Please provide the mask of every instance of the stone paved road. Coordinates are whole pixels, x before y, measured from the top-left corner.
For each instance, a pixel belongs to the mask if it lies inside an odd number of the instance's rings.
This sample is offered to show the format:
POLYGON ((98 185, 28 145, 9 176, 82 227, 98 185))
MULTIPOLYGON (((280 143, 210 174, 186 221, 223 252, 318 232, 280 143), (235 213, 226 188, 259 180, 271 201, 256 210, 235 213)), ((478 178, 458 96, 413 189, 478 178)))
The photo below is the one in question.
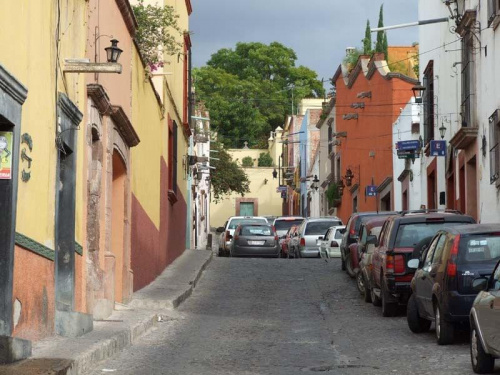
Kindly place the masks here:
POLYGON ((456 345, 443 347, 435 344, 434 331, 417 336, 409 331, 405 317, 383 318, 379 308, 363 302, 355 287, 354 281, 341 271, 339 259, 327 262, 321 259, 300 260, 215 258, 205 272, 193 294, 169 319, 116 358, 102 363, 92 374, 245 374, 310 374, 321 372, 338 374, 471 374, 471 370, 466 332, 456 345))

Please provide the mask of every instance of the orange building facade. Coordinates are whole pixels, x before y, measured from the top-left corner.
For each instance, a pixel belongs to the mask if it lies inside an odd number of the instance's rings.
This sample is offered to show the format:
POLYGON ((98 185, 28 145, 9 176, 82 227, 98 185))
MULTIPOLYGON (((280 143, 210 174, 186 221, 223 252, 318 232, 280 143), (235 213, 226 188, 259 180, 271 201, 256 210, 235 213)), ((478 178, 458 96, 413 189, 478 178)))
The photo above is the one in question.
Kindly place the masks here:
POLYGON ((392 141, 392 125, 400 114, 400 108, 403 108, 413 95, 412 88, 419 81, 406 75, 391 72, 382 54, 377 53, 372 56, 360 56, 356 65, 349 73, 342 64, 337 70, 332 80, 336 88, 336 131, 332 140, 335 145, 336 183, 344 186, 337 210, 338 215, 345 223, 353 212, 370 211, 388 211, 393 209, 393 167, 392 156, 395 151, 392 141))

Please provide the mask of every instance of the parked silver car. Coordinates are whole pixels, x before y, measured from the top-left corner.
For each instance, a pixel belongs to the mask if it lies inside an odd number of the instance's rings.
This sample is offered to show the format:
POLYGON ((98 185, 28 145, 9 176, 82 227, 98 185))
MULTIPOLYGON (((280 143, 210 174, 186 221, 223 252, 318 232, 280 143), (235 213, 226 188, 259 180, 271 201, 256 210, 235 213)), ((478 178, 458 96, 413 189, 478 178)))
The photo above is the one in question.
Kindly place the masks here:
POLYGON ((488 373, 493 372, 495 359, 500 358, 500 262, 499 260, 490 278, 484 277, 476 278, 473 282, 473 288, 480 291, 476 298, 470 311, 471 339, 470 343, 471 361, 474 372, 479 373, 488 373))
POLYGON ((242 223, 234 232, 232 246, 230 252, 231 257, 244 256, 275 257, 280 257, 280 251, 278 237, 274 229, 271 225, 242 223))
POLYGON ((316 240, 323 239, 324 235, 329 228, 333 226, 342 226, 342 221, 337 217, 322 217, 320 218, 311 218, 305 219, 299 228, 298 235, 298 251, 297 253, 298 257, 319 257, 320 255, 319 246, 316 240))
POLYGON ((229 218, 224 227, 217 228, 217 233, 220 233, 219 238, 219 256, 229 255, 232 243, 232 237, 236 228, 243 223, 252 223, 263 224, 268 225, 268 221, 264 217, 252 216, 234 216, 229 218))

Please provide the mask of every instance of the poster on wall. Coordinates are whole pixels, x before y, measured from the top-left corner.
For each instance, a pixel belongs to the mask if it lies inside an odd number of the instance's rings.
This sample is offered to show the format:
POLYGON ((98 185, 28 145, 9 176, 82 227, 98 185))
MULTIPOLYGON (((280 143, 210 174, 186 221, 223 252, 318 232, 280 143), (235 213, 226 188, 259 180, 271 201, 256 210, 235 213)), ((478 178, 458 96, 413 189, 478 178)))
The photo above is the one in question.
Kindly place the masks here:
POLYGON ((12 179, 12 159, 13 133, 6 131, 0 131, 0 179, 12 179))

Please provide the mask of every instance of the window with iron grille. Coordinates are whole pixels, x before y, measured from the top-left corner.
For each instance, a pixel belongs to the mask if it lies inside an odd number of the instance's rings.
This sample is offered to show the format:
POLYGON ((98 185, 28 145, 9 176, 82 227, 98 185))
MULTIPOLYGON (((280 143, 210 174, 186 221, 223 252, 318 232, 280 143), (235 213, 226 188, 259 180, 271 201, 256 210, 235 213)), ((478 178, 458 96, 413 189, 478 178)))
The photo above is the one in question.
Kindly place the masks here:
POLYGON ((422 99, 423 104, 424 120, 424 144, 428 143, 434 139, 434 118, 435 114, 434 93, 434 81, 433 64, 433 60, 430 60, 424 72, 423 81, 423 85, 425 88, 422 99))
POLYGON ((461 74, 462 82, 462 90, 461 94, 462 102, 461 106, 462 126, 473 126, 473 105, 474 87, 475 87, 473 79, 474 77, 474 36, 472 32, 468 32, 462 39, 462 70, 461 74))
POLYGON ((496 110, 489 118, 490 134, 490 184, 496 183, 496 187, 500 186, 499 174, 500 176, 500 144, 499 146, 500 138, 500 110, 496 110))

